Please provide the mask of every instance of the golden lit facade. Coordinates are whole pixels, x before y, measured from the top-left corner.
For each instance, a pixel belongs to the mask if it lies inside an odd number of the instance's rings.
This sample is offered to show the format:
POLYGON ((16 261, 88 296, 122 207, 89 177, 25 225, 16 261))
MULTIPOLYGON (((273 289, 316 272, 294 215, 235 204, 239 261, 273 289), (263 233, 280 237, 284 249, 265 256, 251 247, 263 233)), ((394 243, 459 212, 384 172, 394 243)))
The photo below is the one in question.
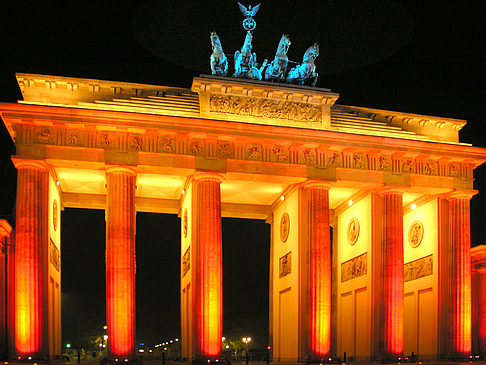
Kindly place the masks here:
POLYGON ((484 353, 484 330, 471 323, 484 312, 484 293, 477 296, 471 288, 482 285, 481 255, 470 252, 469 200, 473 195, 473 170, 486 160, 486 151, 458 141, 458 133, 465 121, 335 104, 339 96, 331 90, 215 77, 195 77, 191 89, 39 75, 20 74, 16 76, 24 98, 16 104, 0 104, 0 115, 16 145, 15 165, 19 171, 16 232, 5 234, 16 245, 9 261, 8 326, 10 352, 21 357, 54 357, 60 354, 60 211, 63 207, 106 209, 106 255, 108 347, 111 358, 133 360, 135 345, 135 212, 176 213, 181 219, 181 325, 182 357, 215 360, 221 353, 222 317, 223 310, 221 217, 262 219, 271 224, 269 301, 270 305, 270 343, 273 361, 320 360, 332 355, 360 360, 392 359, 413 353, 423 360, 484 353))

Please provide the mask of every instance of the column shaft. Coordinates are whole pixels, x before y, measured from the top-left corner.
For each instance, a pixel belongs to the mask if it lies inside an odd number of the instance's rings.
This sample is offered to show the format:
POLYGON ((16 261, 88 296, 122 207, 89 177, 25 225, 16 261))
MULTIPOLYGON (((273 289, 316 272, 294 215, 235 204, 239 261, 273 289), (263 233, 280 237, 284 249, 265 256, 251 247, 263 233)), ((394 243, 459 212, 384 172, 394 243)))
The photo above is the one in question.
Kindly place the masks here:
POLYGON ((111 358, 129 359, 135 357, 135 215, 135 174, 129 170, 115 169, 107 169, 106 241, 106 284, 107 306, 108 349, 111 358))
POLYGON ((309 339, 309 355, 314 359, 319 359, 329 354, 331 343, 331 249, 330 234, 329 211, 329 192, 328 187, 322 186, 307 187, 308 207, 309 263, 309 275, 308 279, 309 297, 308 331, 309 339))
POLYGON ((381 314, 381 332, 382 354, 385 358, 394 357, 402 353, 404 348, 404 262, 403 239, 403 213, 402 192, 391 191, 383 194, 384 210, 384 219, 382 249, 382 291, 381 314))
POLYGON ((5 304, 7 303, 5 296, 9 294, 6 293, 6 288, 8 288, 7 281, 6 270, 5 270, 7 262, 7 250, 10 240, 10 235, 12 231, 12 228, 6 220, 0 219, 0 355, 5 355, 7 352, 7 348, 6 344, 7 340, 6 336, 7 334, 7 321, 6 319, 7 309, 5 304))
POLYGON ((196 332, 196 356, 215 359, 220 353, 221 349, 222 325, 222 248, 221 225, 221 213, 220 180, 216 178, 204 177, 194 181, 196 192, 197 216, 197 224, 196 233, 197 237, 196 252, 196 332))
POLYGON ((453 356, 464 356, 470 353, 471 349, 471 275, 470 252, 470 214, 469 197, 461 197, 450 198, 449 216, 450 228, 449 255, 449 327, 450 332, 449 336, 450 348, 453 356))
POLYGON ((34 357, 39 357, 42 350, 43 319, 42 312, 42 296, 46 295, 42 290, 42 267, 43 259, 42 244, 42 212, 44 168, 37 166, 22 165, 18 166, 16 213, 16 242, 14 263, 15 271, 15 349, 19 356, 28 355, 34 357))
POLYGON ((486 354, 486 269, 478 273, 478 285, 479 289, 478 296, 478 305, 479 309, 478 318, 478 350, 481 355, 485 358, 486 354))

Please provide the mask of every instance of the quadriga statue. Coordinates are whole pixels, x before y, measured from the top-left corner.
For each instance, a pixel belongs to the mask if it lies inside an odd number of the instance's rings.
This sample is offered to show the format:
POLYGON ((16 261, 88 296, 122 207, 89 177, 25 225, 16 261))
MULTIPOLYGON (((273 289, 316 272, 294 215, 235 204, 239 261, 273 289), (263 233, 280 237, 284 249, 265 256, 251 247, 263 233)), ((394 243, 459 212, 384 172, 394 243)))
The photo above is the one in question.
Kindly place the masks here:
POLYGON ((308 48, 303 57, 303 62, 290 70, 287 76, 287 82, 289 83, 302 85, 307 84, 307 80, 314 78, 310 86, 315 86, 317 81, 318 75, 315 71, 316 67, 315 64, 315 60, 319 55, 319 46, 316 42, 315 44, 308 48))
POLYGON ((252 53, 252 36, 251 32, 247 32, 244 43, 240 51, 235 52, 234 60, 235 66, 235 72, 233 76, 239 78, 245 78, 261 80, 262 76, 262 72, 265 66, 266 66, 267 60, 265 60, 261 68, 258 70, 256 59, 256 53, 252 53))
POLYGON ((213 31, 210 36, 212 48, 213 52, 210 58, 211 69, 212 71, 212 75, 223 76, 227 76, 228 66, 228 61, 223 51, 221 43, 218 35, 213 31))
POLYGON ((288 64, 288 60, 287 53, 291 44, 291 42, 288 36, 284 34, 281 38, 274 59, 268 66, 265 71, 265 80, 281 82, 285 81, 285 76, 287 69, 288 64))

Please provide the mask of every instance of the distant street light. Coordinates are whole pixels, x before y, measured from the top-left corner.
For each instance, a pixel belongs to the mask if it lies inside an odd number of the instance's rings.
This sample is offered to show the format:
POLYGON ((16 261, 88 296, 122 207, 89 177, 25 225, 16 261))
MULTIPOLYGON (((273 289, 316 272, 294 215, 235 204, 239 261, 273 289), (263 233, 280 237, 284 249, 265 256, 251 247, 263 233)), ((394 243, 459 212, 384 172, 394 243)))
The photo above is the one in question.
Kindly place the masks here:
POLYGON ((246 365, 248 365, 249 361, 249 358, 248 345, 251 341, 252 340, 251 337, 245 337, 241 339, 245 344, 246 360, 246 365))

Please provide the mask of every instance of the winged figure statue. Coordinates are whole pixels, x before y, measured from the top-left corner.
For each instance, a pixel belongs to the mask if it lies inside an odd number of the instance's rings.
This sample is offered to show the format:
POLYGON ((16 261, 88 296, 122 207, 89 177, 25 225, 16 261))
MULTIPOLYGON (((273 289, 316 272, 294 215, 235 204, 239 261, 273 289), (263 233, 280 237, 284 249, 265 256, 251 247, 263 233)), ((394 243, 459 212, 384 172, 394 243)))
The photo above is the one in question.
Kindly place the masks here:
POLYGON ((239 7, 241 11, 245 17, 254 17, 258 11, 261 4, 259 4, 253 7, 250 5, 249 4, 248 8, 243 5, 239 2, 238 3, 239 7))

